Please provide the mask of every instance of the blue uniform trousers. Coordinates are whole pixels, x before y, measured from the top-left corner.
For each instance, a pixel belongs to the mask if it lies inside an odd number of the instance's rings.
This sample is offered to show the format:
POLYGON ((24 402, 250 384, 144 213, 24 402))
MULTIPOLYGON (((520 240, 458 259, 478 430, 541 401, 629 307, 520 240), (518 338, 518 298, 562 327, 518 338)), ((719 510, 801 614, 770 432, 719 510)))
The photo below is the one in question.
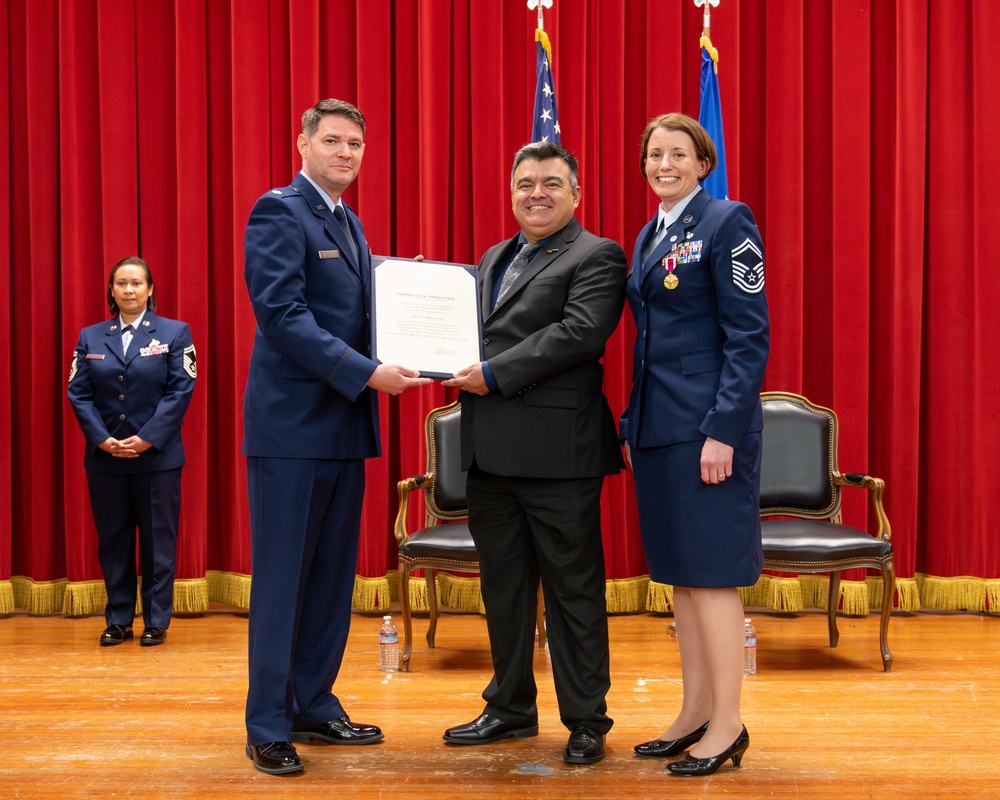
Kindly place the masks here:
POLYGON ((176 548, 179 523, 182 467, 173 469, 139 473, 114 474, 87 470, 91 505, 98 534, 98 554, 108 598, 105 614, 107 625, 131 626, 134 618, 138 579, 135 553, 137 528, 143 579, 141 591, 145 627, 168 628, 170 624, 176 563, 176 548))

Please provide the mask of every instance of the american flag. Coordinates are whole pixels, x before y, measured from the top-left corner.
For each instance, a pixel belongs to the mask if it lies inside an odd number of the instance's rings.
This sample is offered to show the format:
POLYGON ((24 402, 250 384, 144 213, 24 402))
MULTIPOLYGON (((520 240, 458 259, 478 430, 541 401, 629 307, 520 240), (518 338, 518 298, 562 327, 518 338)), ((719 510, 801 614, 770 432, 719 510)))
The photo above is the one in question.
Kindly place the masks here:
POLYGON ((546 141, 561 144, 554 84, 551 66, 552 60, 552 50, 548 36, 544 30, 536 29, 535 35, 536 47, 536 86, 532 127, 532 142, 546 141))

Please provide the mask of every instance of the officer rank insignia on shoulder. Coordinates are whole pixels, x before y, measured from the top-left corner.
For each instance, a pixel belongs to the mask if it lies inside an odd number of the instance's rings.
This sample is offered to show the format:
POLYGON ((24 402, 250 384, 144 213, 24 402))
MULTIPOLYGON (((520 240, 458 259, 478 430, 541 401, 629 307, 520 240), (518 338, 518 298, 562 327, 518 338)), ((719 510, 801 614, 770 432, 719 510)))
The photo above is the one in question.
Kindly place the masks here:
POLYGON ((733 282, 738 288, 747 293, 754 294, 761 292, 764 287, 764 277, 763 256, 759 247, 751 239, 747 238, 731 251, 732 261, 733 282))
POLYGON ((196 354, 194 343, 184 348, 183 355, 183 367, 186 373, 193 379, 197 377, 196 354))

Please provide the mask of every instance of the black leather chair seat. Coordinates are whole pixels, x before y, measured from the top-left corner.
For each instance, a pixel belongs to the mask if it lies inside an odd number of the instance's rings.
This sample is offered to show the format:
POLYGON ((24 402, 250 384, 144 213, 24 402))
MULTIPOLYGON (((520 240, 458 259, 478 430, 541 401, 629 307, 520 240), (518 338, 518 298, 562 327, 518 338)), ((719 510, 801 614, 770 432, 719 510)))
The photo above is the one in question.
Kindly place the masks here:
POLYGON ((412 533, 399 550, 400 555, 415 562, 431 559, 443 561, 453 561, 478 565, 479 557, 472 539, 467 522, 462 521, 428 527, 412 533))
POLYGON ((845 525, 821 521, 797 519, 762 521, 762 536, 765 561, 795 562, 810 567, 842 561, 852 561, 865 560, 880 561, 893 556, 890 542, 873 537, 866 532, 845 525))

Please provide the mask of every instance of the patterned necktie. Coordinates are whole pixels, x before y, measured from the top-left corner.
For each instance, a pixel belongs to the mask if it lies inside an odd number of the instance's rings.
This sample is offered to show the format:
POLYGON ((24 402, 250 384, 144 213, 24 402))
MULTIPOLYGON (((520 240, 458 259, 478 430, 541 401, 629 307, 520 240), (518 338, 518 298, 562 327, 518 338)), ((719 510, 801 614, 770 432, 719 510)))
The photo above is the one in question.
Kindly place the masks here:
POLYGON ((499 305, 500 301, 508 292, 513 284, 524 269, 533 254, 541 247, 541 243, 525 244, 508 267, 502 278, 500 287, 498 292, 496 304, 499 305))
POLYGON ((122 338, 123 354, 127 354, 128 347, 133 337, 134 328, 130 325, 126 325, 122 330, 122 338))
POLYGON ((349 243, 349 245, 356 261, 358 260, 358 248, 352 232, 344 208, 340 205, 334 206, 334 215, 341 227, 349 243))
POLYGON ((666 227, 663 222, 662 218, 659 218, 657 226, 653 235, 647 243, 644 253, 644 260, 648 259, 666 234, 666 227))

